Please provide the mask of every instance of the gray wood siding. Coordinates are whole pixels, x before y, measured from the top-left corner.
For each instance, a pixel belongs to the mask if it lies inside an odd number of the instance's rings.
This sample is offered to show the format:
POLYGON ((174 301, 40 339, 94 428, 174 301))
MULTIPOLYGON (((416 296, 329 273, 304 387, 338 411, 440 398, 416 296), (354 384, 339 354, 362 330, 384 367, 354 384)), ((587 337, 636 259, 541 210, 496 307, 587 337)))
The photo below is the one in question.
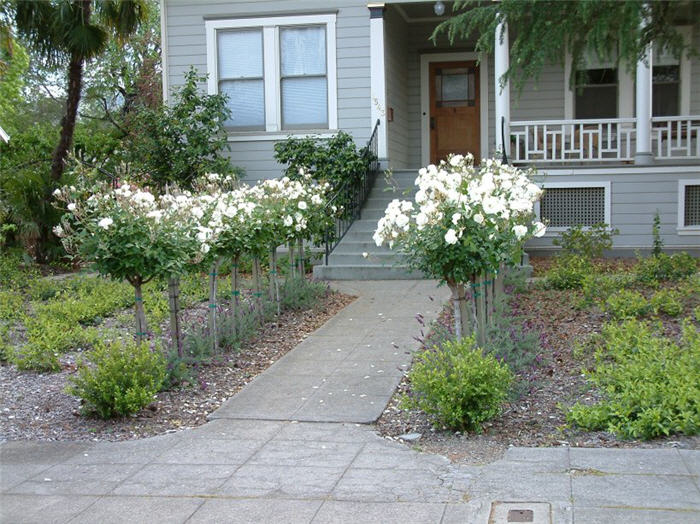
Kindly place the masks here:
MULTIPOLYGON (((621 232, 614 237, 614 248, 626 250, 651 247, 652 238, 651 232, 654 215, 658 209, 661 222, 661 235, 666 247, 700 250, 700 235, 678 235, 678 181, 682 179, 700 179, 700 167, 674 168, 676 169, 632 166, 622 169, 613 169, 607 174, 600 168, 583 168, 574 170, 573 174, 563 174, 562 170, 550 169, 541 169, 540 174, 544 176, 545 183, 611 182, 611 225, 621 232)), ((551 241, 553 237, 547 236, 529 241, 527 247, 531 252, 552 247, 551 241)))
MULTIPOLYGON (((205 30, 205 18, 237 18, 249 16, 267 16, 303 14, 313 12, 337 12, 336 31, 338 118, 338 128, 352 134, 359 146, 364 146, 370 134, 370 74, 369 11, 365 0, 268 0, 246 1, 224 0, 167 0, 167 41, 163 46, 168 55, 167 76, 170 89, 181 86, 186 72, 193 66, 201 73, 207 73, 205 30)), ((251 181, 279 176, 282 168, 273 158, 274 141, 230 142, 230 156, 232 163, 245 169, 246 179, 251 181)))
POLYGON ((408 26, 397 12, 389 6, 385 13, 385 57, 387 104, 387 111, 393 110, 393 121, 387 121, 388 138, 387 143, 389 166, 396 169, 411 167, 415 167, 409 163, 409 150, 412 145, 409 136, 409 103, 408 72, 407 65, 408 61, 407 40, 408 26))

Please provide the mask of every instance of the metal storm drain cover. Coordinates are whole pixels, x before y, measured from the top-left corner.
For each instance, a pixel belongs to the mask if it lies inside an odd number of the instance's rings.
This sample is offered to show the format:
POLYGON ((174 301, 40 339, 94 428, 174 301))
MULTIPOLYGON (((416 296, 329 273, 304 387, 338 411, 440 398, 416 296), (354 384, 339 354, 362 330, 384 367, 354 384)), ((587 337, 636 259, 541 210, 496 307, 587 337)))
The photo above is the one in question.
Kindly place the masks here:
POLYGON ((529 523, 534 524, 551 524, 551 506, 549 503, 537 502, 492 502, 489 520, 489 524, 529 523))

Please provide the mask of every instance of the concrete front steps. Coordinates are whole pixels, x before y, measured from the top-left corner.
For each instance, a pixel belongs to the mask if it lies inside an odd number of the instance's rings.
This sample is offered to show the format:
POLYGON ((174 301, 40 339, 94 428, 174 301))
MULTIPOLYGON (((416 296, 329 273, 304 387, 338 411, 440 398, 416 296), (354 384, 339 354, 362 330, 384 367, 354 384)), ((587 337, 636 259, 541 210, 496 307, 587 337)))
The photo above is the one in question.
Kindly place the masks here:
POLYGON ((416 190, 414 184, 418 169, 394 171, 390 179, 380 172, 361 212, 360 219, 355 221, 346 234, 330 255, 328 265, 315 265, 314 270, 314 278, 322 280, 390 280, 423 278, 420 273, 409 271, 400 255, 385 246, 377 247, 372 238, 378 221, 384 214, 386 207, 393 199, 412 200, 416 190))

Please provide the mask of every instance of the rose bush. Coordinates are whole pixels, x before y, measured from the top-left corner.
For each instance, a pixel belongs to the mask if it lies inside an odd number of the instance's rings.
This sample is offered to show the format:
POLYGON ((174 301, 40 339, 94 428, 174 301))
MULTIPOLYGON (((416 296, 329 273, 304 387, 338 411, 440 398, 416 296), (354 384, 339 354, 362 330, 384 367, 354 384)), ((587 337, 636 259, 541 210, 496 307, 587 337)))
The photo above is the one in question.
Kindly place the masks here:
POLYGON ((528 238, 545 234, 545 225, 535 220, 534 207, 543 191, 531 181, 531 173, 489 158, 478 167, 474 167, 472 155, 452 155, 445 161, 421 169, 415 183, 418 187, 414 202, 394 200, 388 205, 384 216, 379 221, 373 237, 378 247, 386 243, 404 254, 410 266, 430 277, 446 282, 450 288, 455 307, 455 327, 458 338, 471 331, 465 299, 466 295, 465 284, 474 282, 478 276, 497 273, 502 264, 511 260, 528 238))

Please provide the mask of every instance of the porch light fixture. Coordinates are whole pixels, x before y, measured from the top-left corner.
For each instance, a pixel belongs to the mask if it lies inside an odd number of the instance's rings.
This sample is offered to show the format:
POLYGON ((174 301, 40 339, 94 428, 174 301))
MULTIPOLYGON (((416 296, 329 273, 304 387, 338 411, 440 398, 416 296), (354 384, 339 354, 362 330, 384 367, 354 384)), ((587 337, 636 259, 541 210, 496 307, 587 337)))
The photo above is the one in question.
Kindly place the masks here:
POLYGON ((441 1, 440 0, 435 3, 434 7, 434 11, 437 16, 441 16, 444 15, 445 11, 445 4, 441 1))

